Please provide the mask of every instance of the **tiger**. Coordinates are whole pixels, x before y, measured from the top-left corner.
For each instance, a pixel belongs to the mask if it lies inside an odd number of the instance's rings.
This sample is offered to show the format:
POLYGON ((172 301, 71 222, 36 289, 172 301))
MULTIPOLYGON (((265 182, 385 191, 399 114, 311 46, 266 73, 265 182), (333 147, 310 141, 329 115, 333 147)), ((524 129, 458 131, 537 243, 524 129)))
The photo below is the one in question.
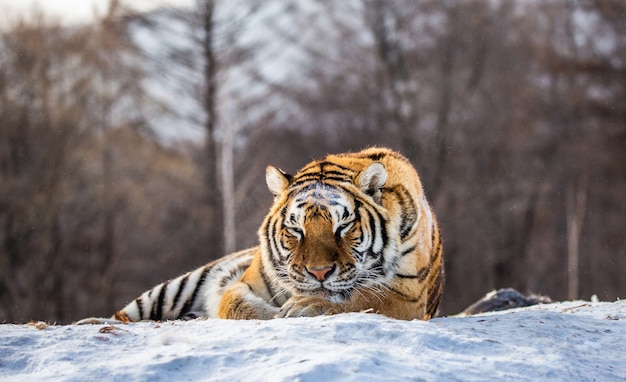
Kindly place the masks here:
POLYGON ((352 312, 371 312, 402 320, 428 320, 437 314, 444 283, 444 264, 440 231, 435 215, 427 200, 417 171, 403 155, 388 148, 371 147, 361 151, 330 155, 307 164, 292 176, 272 165, 267 166, 265 177, 267 186, 273 197, 273 203, 258 231, 259 245, 221 258, 146 291, 115 314, 112 318, 125 321, 190 319, 199 317, 248 320, 329 315, 352 312))

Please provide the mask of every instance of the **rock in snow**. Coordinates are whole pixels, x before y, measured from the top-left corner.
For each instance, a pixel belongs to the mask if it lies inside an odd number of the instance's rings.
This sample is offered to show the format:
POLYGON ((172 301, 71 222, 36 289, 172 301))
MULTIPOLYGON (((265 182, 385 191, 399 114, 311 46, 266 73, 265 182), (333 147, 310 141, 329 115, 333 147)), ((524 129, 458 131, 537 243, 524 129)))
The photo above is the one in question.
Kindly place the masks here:
POLYGON ((626 379, 626 301, 608 302, 571 301, 466 317, 446 317, 423 321, 398 321, 374 314, 356 313, 310 318, 298 318, 257 321, 205 320, 131 323, 126 325, 47 326, 0 324, 0 380, 17 381, 80 381, 109 380, 114 381, 257 380, 278 381, 282 380, 319 381, 407 380, 448 381, 520 380, 609 381, 626 379))

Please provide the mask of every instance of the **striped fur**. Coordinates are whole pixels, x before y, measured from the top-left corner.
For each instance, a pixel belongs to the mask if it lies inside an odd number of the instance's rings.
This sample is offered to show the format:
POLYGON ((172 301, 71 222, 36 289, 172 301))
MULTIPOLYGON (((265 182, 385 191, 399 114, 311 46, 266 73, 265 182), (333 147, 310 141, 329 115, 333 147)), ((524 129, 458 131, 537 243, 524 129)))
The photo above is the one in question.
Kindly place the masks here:
POLYGON ((144 293, 117 313, 116 317, 132 321, 174 319, 199 316, 241 319, 268 319, 278 317, 309 316, 369 310, 400 319, 428 319, 436 314, 443 286, 442 244, 437 222, 427 202, 417 173, 407 160, 398 153, 382 148, 372 148, 356 153, 333 155, 310 163, 292 177, 271 166, 267 169, 266 178, 269 189, 275 196, 274 203, 259 230, 260 245, 225 257, 160 285, 144 293))

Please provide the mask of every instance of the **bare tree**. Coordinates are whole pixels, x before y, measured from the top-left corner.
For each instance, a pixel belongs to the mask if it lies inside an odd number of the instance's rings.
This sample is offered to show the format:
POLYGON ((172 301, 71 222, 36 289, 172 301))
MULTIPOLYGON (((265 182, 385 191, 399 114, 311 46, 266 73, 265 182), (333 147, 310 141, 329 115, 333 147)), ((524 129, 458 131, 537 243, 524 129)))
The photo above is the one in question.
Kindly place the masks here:
POLYGON ((0 299, 6 319, 11 320, 25 317, 34 318, 38 312, 51 317, 59 317, 66 307, 62 295, 64 282, 63 271, 65 260, 63 250, 66 239, 63 235, 61 215, 65 194, 63 187, 63 174, 73 170, 69 150, 80 135, 75 123, 72 106, 64 102, 63 93, 59 87, 58 65, 63 62, 68 41, 62 29, 49 23, 41 16, 33 22, 17 22, 10 33, 2 37, 3 59, 0 68, 0 91, 2 103, 0 110, 0 210, 1 238, 0 255, 0 299))
MULTIPOLYGON (((186 119, 189 124, 203 126, 204 146, 199 165, 204 169, 206 186, 206 202, 210 212, 206 246, 210 247, 209 258, 218 257, 235 248, 233 227, 234 206, 225 196, 235 185, 229 172, 238 132, 229 130, 233 127, 231 116, 221 114, 238 113, 251 108, 261 95, 250 92, 241 85, 241 76, 245 74, 245 65, 253 65, 258 48, 249 42, 254 32, 248 29, 261 6, 262 2, 227 2, 212 0, 200 0, 191 8, 169 8, 160 16, 179 21, 186 27, 188 35, 181 34, 181 28, 172 28, 173 40, 190 37, 193 43, 185 47, 170 45, 168 55, 173 58, 175 66, 167 68, 157 66, 158 75, 172 76, 179 84, 188 99, 200 99, 197 107, 200 112, 195 115, 179 115, 179 120, 186 119), (186 76, 176 78, 176 72, 184 72, 186 76), (231 72, 238 72, 238 77, 229 76, 231 72)), ((170 104, 167 112, 176 115, 179 111, 177 105, 170 104)), ((161 24, 155 21, 154 28, 161 30, 161 24)), ((163 57, 155 57, 153 61, 161 61, 163 57)))

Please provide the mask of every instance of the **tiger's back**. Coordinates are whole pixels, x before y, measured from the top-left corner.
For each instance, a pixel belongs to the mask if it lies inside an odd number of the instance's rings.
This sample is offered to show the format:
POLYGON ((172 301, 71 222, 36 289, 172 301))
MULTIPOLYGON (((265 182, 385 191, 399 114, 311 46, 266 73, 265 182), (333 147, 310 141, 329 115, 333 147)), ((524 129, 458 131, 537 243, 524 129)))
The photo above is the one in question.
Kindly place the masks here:
MULTIPOLYGON (((252 262, 258 247, 255 247, 234 253, 211 262, 194 270, 160 284, 142 294, 115 314, 112 318, 122 321, 129 321, 134 322, 144 320, 159 320, 190 319, 202 316, 207 317, 217 317, 217 310, 223 294, 225 290, 239 279, 252 262)), ((89 324, 89 318, 84 322, 89 324)))

